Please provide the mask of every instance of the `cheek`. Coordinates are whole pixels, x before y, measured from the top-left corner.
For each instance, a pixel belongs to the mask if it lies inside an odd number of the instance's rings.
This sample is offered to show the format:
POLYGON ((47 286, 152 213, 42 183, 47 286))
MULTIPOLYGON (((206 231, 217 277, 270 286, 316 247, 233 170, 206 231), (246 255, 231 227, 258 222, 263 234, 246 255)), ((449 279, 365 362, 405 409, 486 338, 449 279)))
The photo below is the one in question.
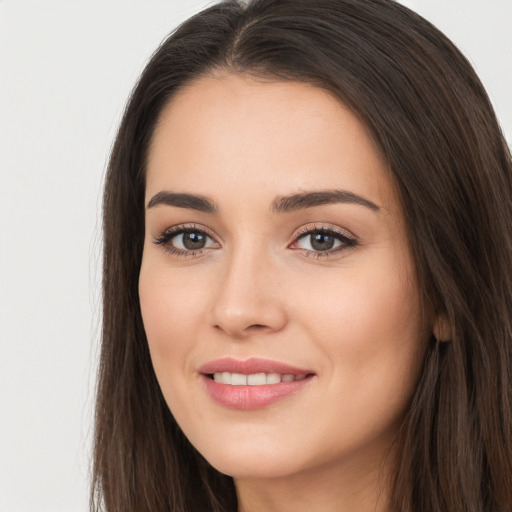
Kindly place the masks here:
POLYGON ((159 379, 162 372, 171 367, 186 367, 186 354, 190 351, 190 346, 200 325, 200 319, 204 317, 204 312, 206 297, 203 290, 180 281, 179 274, 158 263, 153 263, 149 258, 143 262, 139 279, 139 291, 141 310, 144 326, 154 367, 159 379))
POLYGON ((349 333, 365 336, 367 342, 376 341, 386 335, 401 338, 407 332, 418 332, 420 309, 419 293, 414 280, 408 272, 392 270, 394 266, 381 261, 380 265, 376 264, 340 269, 330 269, 323 275, 313 275, 311 279, 303 279, 302 290, 292 290, 293 297, 301 298, 302 318, 314 320, 314 325, 321 334, 322 330, 327 338, 335 332, 342 338, 349 333))
POLYGON ((358 446, 362 441, 391 435, 405 413, 418 381, 426 346, 426 337, 423 331, 419 295, 415 282, 402 273, 392 273, 377 267, 367 267, 363 272, 346 270, 337 282, 333 279, 325 284, 324 291, 320 292, 318 285, 311 287, 307 300, 302 301, 303 312, 309 312, 302 315, 302 329, 309 333, 308 339, 313 340, 322 355, 323 376, 327 384, 323 395, 328 403, 337 404, 328 408, 329 420, 319 412, 319 419, 314 430, 320 432, 326 447, 350 448, 358 446))
POLYGON ((341 269, 338 273, 330 272, 328 278, 322 282, 318 279, 304 285, 308 289, 307 300, 301 300, 303 312, 294 316, 302 319, 302 327, 309 332, 330 363, 330 370, 336 378, 336 384, 359 395, 367 392, 379 396, 387 392, 389 396, 409 396, 412 392, 418 377, 425 350, 427 337, 422 318, 419 291, 412 272, 407 271, 406 263, 398 263, 395 255, 391 258, 378 258, 370 264, 359 267, 341 269))

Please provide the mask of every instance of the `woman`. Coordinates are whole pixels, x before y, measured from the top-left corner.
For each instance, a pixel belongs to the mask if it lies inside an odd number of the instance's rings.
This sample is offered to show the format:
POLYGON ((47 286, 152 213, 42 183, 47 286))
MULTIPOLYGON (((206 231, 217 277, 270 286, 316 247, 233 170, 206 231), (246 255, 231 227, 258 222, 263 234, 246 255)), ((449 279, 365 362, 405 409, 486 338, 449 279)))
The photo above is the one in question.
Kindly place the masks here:
POLYGON ((95 505, 112 511, 258 511, 262 510, 505 511, 512 507, 511 309, 512 283, 511 157, 484 90, 466 60, 438 30, 406 8, 386 0, 257 0, 244 4, 232 1, 217 4, 187 21, 163 43, 146 68, 128 104, 112 154, 104 195, 104 329, 97 405, 94 480, 95 505))

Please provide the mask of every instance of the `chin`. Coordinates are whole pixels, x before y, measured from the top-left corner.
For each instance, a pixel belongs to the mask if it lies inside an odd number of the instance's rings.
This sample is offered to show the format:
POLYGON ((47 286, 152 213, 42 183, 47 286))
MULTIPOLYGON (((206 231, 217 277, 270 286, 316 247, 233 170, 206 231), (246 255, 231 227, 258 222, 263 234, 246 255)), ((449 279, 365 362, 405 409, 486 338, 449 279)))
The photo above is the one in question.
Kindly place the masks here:
POLYGON ((269 479, 286 477, 300 472, 301 468, 297 466, 296 462, 276 460, 275 458, 271 459, 259 456, 247 458, 237 457, 228 458, 224 457, 218 457, 206 460, 218 471, 235 479, 269 479))
POLYGON ((282 446, 277 447, 270 443, 253 442, 245 444, 222 443, 218 442, 215 447, 199 447, 200 452, 210 465, 220 472, 235 478, 252 479, 279 478, 299 472, 303 469, 301 461, 296 455, 301 452, 295 447, 286 448, 282 446))

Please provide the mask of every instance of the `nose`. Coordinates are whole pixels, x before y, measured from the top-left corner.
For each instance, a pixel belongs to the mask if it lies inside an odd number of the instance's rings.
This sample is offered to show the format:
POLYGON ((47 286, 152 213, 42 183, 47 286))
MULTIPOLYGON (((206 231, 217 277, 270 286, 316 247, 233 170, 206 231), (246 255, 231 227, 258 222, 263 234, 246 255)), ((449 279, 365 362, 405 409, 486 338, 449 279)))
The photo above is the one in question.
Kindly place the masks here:
POLYGON ((214 301, 212 309, 212 325, 232 338, 243 339, 256 334, 268 334, 278 332, 284 328, 287 322, 287 316, 284 299, 277 270, 260 251, 247 249, 234 252, 224 261, 224 266, 218 277, 218 287, 214 296, 214 301))

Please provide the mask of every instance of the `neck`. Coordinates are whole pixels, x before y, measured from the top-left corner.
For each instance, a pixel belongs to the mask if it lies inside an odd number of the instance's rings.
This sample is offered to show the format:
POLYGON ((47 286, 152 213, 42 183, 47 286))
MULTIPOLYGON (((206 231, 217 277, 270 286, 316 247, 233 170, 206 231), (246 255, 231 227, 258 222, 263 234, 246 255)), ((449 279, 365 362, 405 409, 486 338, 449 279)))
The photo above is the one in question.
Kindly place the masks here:
POLYGON ((339 461, 289 476, 279 477, 247 479, 241 478, 235 480, 240 512, 384 512, 388 511, 389 485, 389 465, 384 463, 378 464, 360 464, 360 459, 357 467, 349 462, 340 465, 339 461))

